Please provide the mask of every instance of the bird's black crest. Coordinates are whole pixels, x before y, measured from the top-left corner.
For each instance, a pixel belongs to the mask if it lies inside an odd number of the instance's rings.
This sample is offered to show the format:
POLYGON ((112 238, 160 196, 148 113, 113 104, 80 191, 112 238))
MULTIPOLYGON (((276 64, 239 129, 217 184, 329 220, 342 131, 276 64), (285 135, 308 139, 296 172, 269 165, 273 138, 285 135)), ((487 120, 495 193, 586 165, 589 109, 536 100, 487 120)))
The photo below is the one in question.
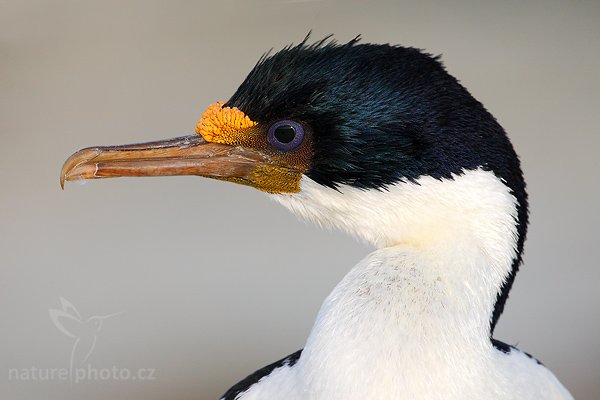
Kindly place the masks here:
POLYGON ((492 332, 502 311, 520 261, 527 224, 527 196, 518 158, 503 129, 494 118, 455 78, 448 74, 438 58, 414 48, 389 45, 359 44, 359 37, 340 45, 329 36, 311 45, 307 38, 299 45, 289 46, 274 54, 263 56, 226 105, 239 108, 258 123, 269 123, 281 119, 296 120, 310 127, 314 136, 314 151, 310 168, 306 175, 320 184, 335 188, 342 184, 364 189, 384 190, 387 186, 402 181, 413 181, 424 175, 452 180, 452 175, 479 168, 492 171, 508 185, 518 202, 518 256, 513 265, 513 271, 499 294, 491 323, 492 332))

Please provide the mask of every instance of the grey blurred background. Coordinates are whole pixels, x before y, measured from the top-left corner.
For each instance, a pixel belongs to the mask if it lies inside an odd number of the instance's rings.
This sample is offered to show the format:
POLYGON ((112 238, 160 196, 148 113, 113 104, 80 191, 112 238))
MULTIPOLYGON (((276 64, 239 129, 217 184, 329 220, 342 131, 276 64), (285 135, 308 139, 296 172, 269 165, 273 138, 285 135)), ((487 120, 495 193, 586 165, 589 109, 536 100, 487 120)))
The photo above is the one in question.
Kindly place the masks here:
POLYGON ((254 370, 302 347, 322 300, 349 269, 372 249, 340 234, 305 225, 254 189, 192 177, 105 180, 60 190, 58 181, 61 164, 70 153, 84 146, 142 141, 191 134, 201 113, 210 103, 228 98, 264 51, 300 41, 311 28, 314 40, 331 33, 342 42, 362 33, 364 42, 391 43, 415 46, 442 55, 447 68, 496 116, 509 133, 523 163, 531 199, 531 225, 524 263, 495 336, 535 355, 556 374, 577 399, 600 399, 600 362, 599 271, 597 258, 600 79, 600 3, 596 1, 493 2, 311 1, 15 1, 0 1, 0 392, 0 399, 216 399, 224 390, 254 370), (50 376, 46 371, 68 369, 75 340, 53 323, 48 310, 62 308, 60 297, 69 301, 78 311, 82 323, 76 336, 98 340, 86 363, 98 372, 114 367, 134 375, 141 369, 143 379, 94 379, 93 371, 81 383, 50 376), (119 312, 105 319, 100 330, 86 319, 119 312))

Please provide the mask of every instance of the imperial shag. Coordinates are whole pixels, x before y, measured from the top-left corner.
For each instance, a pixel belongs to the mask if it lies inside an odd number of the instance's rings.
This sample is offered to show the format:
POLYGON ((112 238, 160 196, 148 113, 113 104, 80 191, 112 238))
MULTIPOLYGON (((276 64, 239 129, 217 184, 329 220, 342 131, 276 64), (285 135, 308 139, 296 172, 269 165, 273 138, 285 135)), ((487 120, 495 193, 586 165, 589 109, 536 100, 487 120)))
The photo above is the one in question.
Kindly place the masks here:
POLYGON ((519 266, 528 222, 527 196, 518 158, 505 132, 491 114, 442 66, 439 59, 414 48, 358 43, 358 38, 342 45, 328 39, 312 44, 305 42, 262 57, 229 101, 209 106, 196 126, 196 135, 142 144, 88 148, 75 153, 66 161, 61 174, 61 185, 67 180, 129 176, 196 175, 249 185, 265 192, 299 216, 323 226, 335 227, 374 244, 378 248, 355 266, 324 301, 305 348, 252 374, 225 393, 222 399, 300 400, 511 399, 543 400, 572 398, 550 371, 526 353, 492 338, 519 266))

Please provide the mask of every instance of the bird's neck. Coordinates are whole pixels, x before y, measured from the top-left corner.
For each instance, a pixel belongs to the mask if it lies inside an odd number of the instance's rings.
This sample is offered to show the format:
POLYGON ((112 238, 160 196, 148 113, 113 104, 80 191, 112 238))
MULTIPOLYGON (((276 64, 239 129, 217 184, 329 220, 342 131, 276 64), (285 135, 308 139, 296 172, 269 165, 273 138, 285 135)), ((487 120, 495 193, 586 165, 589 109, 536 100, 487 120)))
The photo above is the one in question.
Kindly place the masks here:
POLYGON ((449 385, 467 388, 474 383, 487 381, 481 378, 491 370, 492 347, 489 337, 489 324, 496 293, 481 270, 489 267, 487 256, 473 248, 460 250, 451 258, 441 257, 440 253, 409 245, 400 245, 375 251, 353 268, 325 300, 298 364, 298 373, 309 389, 343 396, 329 398, 415 398, 434 389, 447 390, 449 385), (379 393, 380 388, 403 391, 396 393, 379 393))
POLYGON ((489 336, 491 316, 499 289, 509 272, 516 253, 516 201, 506 186, 490 171, 474 170, 444 181, 425 177, 413 183, 402 183, 383 191, 367 191, 346 187, 337 191, 325 188, 310 181, 305 182, 299 195, 279 199, 283 204, 304 217, 325 225, 337 226, 376 244, 379 248, 351 270, 324 302, 299 364, 300 368, 311 374, 310 380, 326 377, 330 383, 340 379, 339 386, 350 385, 352 380, 372 376, 381 384, 409 371, 419 371, 419 366, 438 366, 437 374, 451 373, 464 361, 470 364, 464 368, 476 370, 478 361, 487 359, 478 355, 492 351, 489 336))

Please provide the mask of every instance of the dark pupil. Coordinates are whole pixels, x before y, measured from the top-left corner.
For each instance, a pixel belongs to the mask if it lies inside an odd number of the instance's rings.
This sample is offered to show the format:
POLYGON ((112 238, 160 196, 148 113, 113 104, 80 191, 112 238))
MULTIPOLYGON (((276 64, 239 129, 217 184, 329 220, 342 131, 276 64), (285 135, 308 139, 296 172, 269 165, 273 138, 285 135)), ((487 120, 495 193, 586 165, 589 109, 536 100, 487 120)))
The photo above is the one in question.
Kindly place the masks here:
POLYGON ((292 126, 288 125, 282 125, 284 126, 277 127, 274 132, 274 136, 280 143, 284 143, 285 144, 289 143, 295 138, 296 132, 295 130, 292 126))

